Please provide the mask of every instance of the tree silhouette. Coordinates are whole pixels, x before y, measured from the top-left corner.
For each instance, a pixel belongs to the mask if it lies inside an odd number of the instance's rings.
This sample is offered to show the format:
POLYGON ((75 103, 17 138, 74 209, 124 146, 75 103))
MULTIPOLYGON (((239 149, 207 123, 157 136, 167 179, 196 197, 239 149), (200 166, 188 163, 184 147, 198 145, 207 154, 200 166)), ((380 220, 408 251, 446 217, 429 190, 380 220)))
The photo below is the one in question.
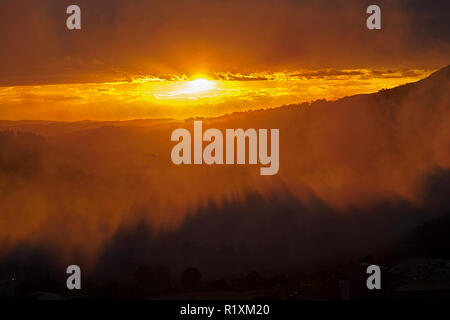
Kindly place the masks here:
POLYGON ((198 269, 194 268, 188 268, 183 271, 183 272, 181 276, 182 287, 186 290, 190 290, 189 291, 198 289, 200 288, 202 275, 198 269))

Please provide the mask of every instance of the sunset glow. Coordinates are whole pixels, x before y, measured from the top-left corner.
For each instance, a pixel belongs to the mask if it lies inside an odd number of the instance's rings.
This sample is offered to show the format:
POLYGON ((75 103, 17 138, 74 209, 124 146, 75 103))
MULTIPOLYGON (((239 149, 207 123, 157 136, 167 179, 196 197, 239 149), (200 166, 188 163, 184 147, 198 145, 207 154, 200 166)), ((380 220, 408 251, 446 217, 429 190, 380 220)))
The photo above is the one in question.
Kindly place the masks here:
POLYGON ((213 88, 215 84, 211 81, 204 79, 197 79, 188 82, 187 85, 186 89, 180 91, 180 93, 186 93, 188 94, 202 92, 207 91, 213 88))
POLYGON ((217 73, 201 76, 190 76, 182 74, 140 76, 126 81, 120 80, 96 83, 62 84, 53 84, 30 86, 12 86, 0 87, 0 97, 2 104, 0 115, 1 119, 16 120, 26 119, 41 120, 63 120, 74 121, 87 119, 98 120, 123 120, 141 118, 184 118, 196 116, 216 116, 233 112, 267 108, 312 101, 319 99, 335 100, 350 95, 375 92, 385 88, 390 88, 423 78, 430 74, 432 70, 413 70, 409 69, 387 70, 352 69, 350 70, 326 70, 279 72, 265 72, 249 74, 217 73))

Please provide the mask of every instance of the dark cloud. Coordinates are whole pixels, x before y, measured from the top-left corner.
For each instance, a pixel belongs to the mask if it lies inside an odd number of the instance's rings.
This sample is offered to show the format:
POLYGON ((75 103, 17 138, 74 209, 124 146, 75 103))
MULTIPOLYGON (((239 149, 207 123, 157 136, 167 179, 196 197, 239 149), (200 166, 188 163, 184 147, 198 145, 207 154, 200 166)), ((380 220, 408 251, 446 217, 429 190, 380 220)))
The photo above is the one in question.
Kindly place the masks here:
POLYGON ((47 82, 100 81, 113 78, 124 78, 127 74, 160 72, 167 73, 210 71, 248 72, 297 68, 327 67, 331 68, 410 65, 425 67, 438 67, 446 64, 449 50, 448 15, 450 4, 446 1, 379 1, 382 11, 382 31, 368 31, 365 26, 367 1, 259 1, 255 0, 233 1, 206 0, 186 1, 77 1, 82 9, 82 31, 68 31, 65 26, 66 8, 73 1, 42 0, 38 1, 6 0, 0 3, 0 82, 19 83, 31 78, 34 83, 47 82))

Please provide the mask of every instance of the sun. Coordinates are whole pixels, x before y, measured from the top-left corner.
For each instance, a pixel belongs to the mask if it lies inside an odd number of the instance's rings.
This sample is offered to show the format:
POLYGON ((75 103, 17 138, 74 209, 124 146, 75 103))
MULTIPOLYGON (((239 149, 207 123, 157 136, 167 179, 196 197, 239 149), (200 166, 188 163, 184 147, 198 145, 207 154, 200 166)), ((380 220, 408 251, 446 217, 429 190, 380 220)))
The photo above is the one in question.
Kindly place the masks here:
POLYGON ((167 83, 167 89, 162 88, 159 92, 153 93, 153 97, 157 99, 170 99, 180 101, 184 100, 189 101, 206 98, 210 98, 218 95, 215 89, 219 89, 219 85, 217 81, 211 80, 201 77, 196 77, 191 80, 175 81, 167 83))
POLYGON ((185 87, 182 91, 182 93, 186 94, 190 94, 202 92, 207 91, 212 89, 216 86, 215 85, 214 81, 209 80, 201 78, 193 80, 189 81, 188 81, 185 87))

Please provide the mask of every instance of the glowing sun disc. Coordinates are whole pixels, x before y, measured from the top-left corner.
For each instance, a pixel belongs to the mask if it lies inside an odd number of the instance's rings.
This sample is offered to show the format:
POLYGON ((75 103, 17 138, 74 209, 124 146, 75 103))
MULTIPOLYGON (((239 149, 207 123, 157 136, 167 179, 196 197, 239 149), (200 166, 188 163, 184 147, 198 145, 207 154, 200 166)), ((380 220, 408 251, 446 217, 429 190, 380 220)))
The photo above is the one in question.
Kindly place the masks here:
POLYGON ((196 80, 189 81, 186 86, 186 87, 182 92, 182 93, 189 94, 202 92, 210 90, 214 88, 215 86, 214 82, 206 79, 194 79, 196 80))

